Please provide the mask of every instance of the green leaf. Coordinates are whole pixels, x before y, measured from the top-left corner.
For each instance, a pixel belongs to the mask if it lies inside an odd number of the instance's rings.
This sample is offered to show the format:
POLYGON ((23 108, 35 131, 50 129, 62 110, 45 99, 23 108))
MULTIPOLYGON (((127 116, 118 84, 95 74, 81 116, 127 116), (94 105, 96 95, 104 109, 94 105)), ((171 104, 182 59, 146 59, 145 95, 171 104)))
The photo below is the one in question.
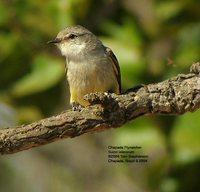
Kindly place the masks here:
POLYGON ((5 5, 2 3, 0 3, 0 25, 6 24, 8 21, 8 12, 5 5))
POLYGON ((196 111, 195 113, 189 113, 182 116, 177 117, 176 123, 174 126, 173 133, 172 131, 171 139, 172 145, 174 149, 174 157, 176 162, 181 163, 188 163, 198 158, 199 160, 200 156, 200 140, 199 142, 200 134, 200 111, 196 111))
POLYGON ((180 64, 183 67, 189 67, 189 66, 191 63, 191 61, 198 61, 200 58, 200 54, 199 56, 200 50, 200 23, 192 23, 182 28, 182 29, 178 35, 178 43, 176 55, 176 62, 180 64))
POLYGON ((162 20, 166 20, 171 18, 175 16, 181 12, 184 7, 184 4, 182 2, 172 1, 163 1, 162 3, 162 1, 159 3, 157 3, 156 8, 156 10, 158 18, 161 18, 162 20))
POLYGON ((159 131, 151 121, 150 122, 148 118, 144 118, 142 119, 138 119, 134 121, 134 123, 131 122, 124 126, 124 128, 117 130, 114 134, 114 142, 118 145, 134 145, 141 146, 143 151, 145 151, 145 153, 151 153, 151 151, 157 150, 161 150, 165 151, 165 140, 163 135, 161 131, 159 131))
POLYGON ((29 95, 46 90, 55 85, 61 80, 64 74, 64 64, 58 60, 51 58, 44 54, 43 54, 36 56, 35 60, 34 60, 32 65, 33 65, 31 73, 25 76, 14 84, 11 91, 12 94, 17 97, 21 97, 29 95))

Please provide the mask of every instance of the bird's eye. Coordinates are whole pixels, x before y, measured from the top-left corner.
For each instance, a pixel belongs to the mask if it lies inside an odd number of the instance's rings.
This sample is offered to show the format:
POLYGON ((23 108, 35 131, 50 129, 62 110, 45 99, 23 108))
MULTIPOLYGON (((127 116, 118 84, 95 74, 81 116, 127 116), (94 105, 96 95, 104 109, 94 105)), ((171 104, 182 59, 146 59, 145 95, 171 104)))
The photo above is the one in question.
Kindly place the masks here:
POLYGON ((78 37, 74 34, 70 34, 68 38, 71 39, 75 39, 73 38, 78 37))

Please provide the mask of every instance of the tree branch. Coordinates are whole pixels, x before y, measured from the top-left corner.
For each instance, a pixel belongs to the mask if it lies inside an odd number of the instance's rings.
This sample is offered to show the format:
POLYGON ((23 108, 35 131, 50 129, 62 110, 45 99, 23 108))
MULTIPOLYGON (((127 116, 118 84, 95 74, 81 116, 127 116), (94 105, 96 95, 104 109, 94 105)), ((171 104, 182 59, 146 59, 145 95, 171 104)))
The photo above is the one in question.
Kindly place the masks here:
POLYGON ((188 112, 193 112, 199 108, 200 108, 200 63, 196 63, 191 66, 190 74, 180 74, 175 77, 159 83, 146 85, 128 90, 126 93, 119 95, 107 93, 100 93, 90 94, 84 97, 91 103, 91 105, 78 111, 67 110, 58 115, 47 118, 27 125, 23 125, 11 128, 0 129, 0 154, 9 154, 14 153, 31 148, 50 143, 63 138, 72 137, 76 137, 83 134, 88 133, 101 131, 112 128, 119 127, 127 122, 145 114, 160 114, 179 115, 188 112))

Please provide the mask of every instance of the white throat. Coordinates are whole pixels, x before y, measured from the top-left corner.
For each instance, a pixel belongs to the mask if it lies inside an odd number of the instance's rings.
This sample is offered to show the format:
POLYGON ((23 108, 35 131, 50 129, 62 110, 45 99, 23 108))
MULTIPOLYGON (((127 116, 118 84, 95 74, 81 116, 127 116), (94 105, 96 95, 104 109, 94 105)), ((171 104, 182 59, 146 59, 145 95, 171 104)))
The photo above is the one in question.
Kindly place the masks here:
POLYGON ((65 43, 63 43, 59 45, 59 49, 60 49, 62 55, 67 57, 71 57, 80 55, 80 53, 84 52, 85 46, 86 48, 86 43, 76 44, 72 43, 74 44, 70 43, 72 44, 65 43))

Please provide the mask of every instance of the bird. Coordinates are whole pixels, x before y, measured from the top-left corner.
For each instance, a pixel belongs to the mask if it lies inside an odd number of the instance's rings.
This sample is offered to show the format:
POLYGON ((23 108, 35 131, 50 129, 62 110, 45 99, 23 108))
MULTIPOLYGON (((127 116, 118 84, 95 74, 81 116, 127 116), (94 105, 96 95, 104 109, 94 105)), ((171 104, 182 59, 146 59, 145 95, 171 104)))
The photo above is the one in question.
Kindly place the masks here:
POLYGON ((84 99, 84 96, 90 93, 103 92, 110 92, 118 94, 122 93, 121 92, 121 76, 119 63, 116 57, 111 49, 103 45, 103 43, 90 31, 84 27, 79 25, 67 27, 59 32, 56 37, 48 42, 56 45, 60 51, 62 55, 66 58, 66 74, 69 86, 70 92, 70 103, 75 110, 77 106, 85 107, 89 105, 88 101, 84 99))

